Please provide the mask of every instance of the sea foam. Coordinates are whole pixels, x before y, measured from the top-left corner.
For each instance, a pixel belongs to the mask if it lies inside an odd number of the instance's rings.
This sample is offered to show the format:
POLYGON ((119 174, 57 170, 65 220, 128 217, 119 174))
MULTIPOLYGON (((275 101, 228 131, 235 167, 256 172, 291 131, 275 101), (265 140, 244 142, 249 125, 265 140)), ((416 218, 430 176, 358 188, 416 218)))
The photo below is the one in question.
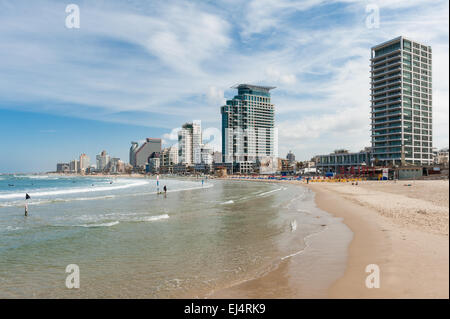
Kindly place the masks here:
POLYGON ((278 191, 282 190, 284 188, 279 188, 277 189, 261 193, 256 196, 263 196, 271 194, 278 191))
MULTIPOLYGON (((32 198, 39 197, 59 195, 64 195, 81 193, 85 193, 107 191, 111 191, 121 189, 123 189, 145 185, 149 183, 148 181, 138 181, 123 185, 114 186, 110 186, 94 187, 72 188, 56 190, 52 190, 36 192, 30 192, 28 193, 32 198)), ((0 199, 9 199, 20 198, 24 197, 24 191, 18 193, 0 194, 0 199)))
POLYGON ((112 221, 114 222, 103 223, 93 224, 89 224, 75 225, 73 226, 80 227, 90 228, 95 227, 109 227, 114 226, 120 223, 119 221, 112 221))
POLYGON ((169 217, 169 215, 167 214, 161 214, 163 215, 152 216, 148 216, 136 219, 136 221, 145 221, 147 222, 160 220, 164 219, 168 219, 169 217))

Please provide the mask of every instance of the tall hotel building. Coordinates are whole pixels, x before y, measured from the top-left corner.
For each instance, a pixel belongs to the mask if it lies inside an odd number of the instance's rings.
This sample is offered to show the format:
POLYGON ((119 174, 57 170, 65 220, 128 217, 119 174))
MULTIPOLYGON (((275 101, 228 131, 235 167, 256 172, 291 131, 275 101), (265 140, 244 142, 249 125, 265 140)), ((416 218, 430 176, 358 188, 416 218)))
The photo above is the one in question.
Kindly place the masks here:
POLYGON ((371 115, 373 159, 381 165, 393 164, 398 165, 412 164, 417 165, 426 165, 432 163, 432 51, 430 47, 400 36, 396 38, 373 47, 371 51, 371 115))
POLYGON ((201 162, 202 133, 201 128, 201 121, 192 121, 194 122, 185 123, 182 127, 178 134, 178 160, 179 164, 189 165, 196 164, 201 162))
POLYGON ((274 106, 271 102, 270 90, 274 89, 274 87, 243 84, 232 87, 238 90, 238 94, 232 100, 227 100, 226 105, 221 107, 222 121, 222 154, 224 163, 240 164, 241 169, 247 165, 249 169, 252 164, 263 161, 268 158, 274 158, 277 154, 277 136, 274 121, 274 106))

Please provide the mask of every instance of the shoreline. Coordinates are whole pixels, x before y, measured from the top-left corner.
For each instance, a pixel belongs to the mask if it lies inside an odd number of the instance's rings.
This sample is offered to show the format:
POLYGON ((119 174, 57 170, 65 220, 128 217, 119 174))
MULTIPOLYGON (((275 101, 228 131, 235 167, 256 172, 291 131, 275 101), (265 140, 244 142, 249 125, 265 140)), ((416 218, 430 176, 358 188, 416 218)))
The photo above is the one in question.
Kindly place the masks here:
MULTIPOLYGON (((449 298, 449 247, 448 228, 432 224, 435 216, 427 211, 425 215, 432 227, 427 227, 420 219, 404 222, 401 218, 410 218, 416 211, 409 209, 405 215, 386 214, 381 207, 370 205, 360 200, 365 198, 360 194, 368 190, 368 194, 374 196, 383 196, 383 188, 402 194, 404 200, 412 200, 413 196, 406 194, 402 184, 371 182, 364 182, 355 187, 345 183, 335 185, 309 184, 293 181, 278 181, 268 180, 264 182, 286 183, 305 186, 315 193, 315 203, 318 208, 338 218, 354 233, 348 248, 345 271, 327 290, 326 295, 303 294, 287 288, 292 277, 288 271, 291 260, 280 264, 279 268, 261 277, 241 283, 214 293, 211 298, 330 298, 334 299, 355 298, 449 298), (377 264, 380 270, 380 288, 367 288, 365 283, 367 278, 366 265, 377 264), (285 285, 279 289, 280 295, 267 295, 274 285, 285 285), (350 192, 356 190, 355 195, 350 192)), ((446 196, 447 205, 441 217, 448 221, 448 195, 446 196)), ((427 202, 430 208, 438 207, 433 203, 427 202)), ((333 238, 329 238, 328 244, 332 244, 333 238)))
MULTIPOLYGON (((289 210, 304 210, 322 219, 318 224, 326 227, 303 238, 304 247, 299 251, 273 261, 273 266, 254 277, 211 291, 205 295, 199 295, 194 298, 228 299, 295 298, 330 298, 334 299, 357 298, 448 298, 449 294, 449 181, 364 181, 355 186, 348 182, 336 183, 310 183, 294 180, 262 180, 215 178, 218 180, 282 184, 305 188, 308 194, 300 206, 291 206, 289 210), (380 267, 380 288, 366 288, 367 274, 366 267, 374 264, 380 267), (346 231, 352 235, 346 237, 346 231)), ((192 177, 185 178, 174 176, 175 179, 197 179, 192 177)), ((295 237, 295 242, 303 239, 295 237)))
MULTIPOLYGON (((206 295, 205 298, 216 299, 281 299, 304 298, 327 298, 328 287, 345 273, 347 248, 352 238, 351 232, 341 219, 317 207, 314 200, 315 194, 309 189, 304 187, 310 199, 302 202, 301 210, 315 216, 319 224, 324 223, 322 229, 303 237, 303 248, 279 259, 273 261, 274 266, 259 276, 247 279, 215 290, 206 295)), ((286 184, 291 184, 295 187, 303 186, 296 182, 290 183, 282 182, 286 184)), ((272 179, 263 182, 274 182, 272 179)), ((259 179, 252 182, 261 182, 259 179)))

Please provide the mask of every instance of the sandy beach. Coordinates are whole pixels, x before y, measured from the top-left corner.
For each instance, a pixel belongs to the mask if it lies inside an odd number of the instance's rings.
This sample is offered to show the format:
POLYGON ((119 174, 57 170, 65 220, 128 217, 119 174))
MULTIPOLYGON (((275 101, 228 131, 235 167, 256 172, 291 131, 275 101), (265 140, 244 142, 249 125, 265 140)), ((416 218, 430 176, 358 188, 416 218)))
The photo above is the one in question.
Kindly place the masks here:
MULTIPOLYGON (((285 263, 281 263, 278 268, 262 277, 242 283, 215 293, 212 298, 312 298, 316 297, 329 298, 449 298, 449 239, 448 235, 449 223, 449 181, 367 181, 354 185, 347 183, 311 183, 307 186, 316 194, 315 201, 319 208, 343 220, 353 233, 353 237, 347 251, 347 261, 345 273, 327 289, 326 295, 314 293, 314 287, 295 287, 296 276, 301 276, 304 265, 294 258, 285 263), (365 270, 368 264, 377 264, 380 270, 380 288, 367 288, 365 283, 368 275, 365 270)), ((331 257, 322 261, 324 272, 333 259, 331 257)), ((321 241, 326 240, 329 245, 333 244, 333 237, 322 236, 321 241)), ((280 182, 307 185, 296 181, 278 181, 280 182)), ((319 272, 313 272, 311 276, 323 276, 319 272)))
POLYGON ((117 178, 113 181, 110 177, 28 176, 10 177, 4 184, 15 183, 14 190, 7 189, 0 198, 0 208, 4 217, 0 222, 0 238, 5 248, 22 244, 20 254, 14 249, 0 249, 0 272, 3 278, 1 295, 11 298, 24 297, 85 297, 228 298, 449 298, 449 182, 444 180, 412 181, 360 181, 357 186, 349 182, 309 182, 289 180, 214 179, 203 184, 198 178, 161 177, 162 185, 168 185, 168 198, 157 195, 157 185, 154 179, 117 178), (63 270, 75 258, 83 266, 85 283, 78 296, 61 286, 59 269, 63 270), (375 264, 380 268, 380 288, 366 288, 367 266, 375 264), (24 192, 29 193, 31 213, 25 222, 22 216, 24 192), (114 274, 115 282, 100 280, 103 273, 114 274), (55 231, 61 236, 60 240, 54 238, 55 231), (198 268, 203 270, 199 280, 198 268))

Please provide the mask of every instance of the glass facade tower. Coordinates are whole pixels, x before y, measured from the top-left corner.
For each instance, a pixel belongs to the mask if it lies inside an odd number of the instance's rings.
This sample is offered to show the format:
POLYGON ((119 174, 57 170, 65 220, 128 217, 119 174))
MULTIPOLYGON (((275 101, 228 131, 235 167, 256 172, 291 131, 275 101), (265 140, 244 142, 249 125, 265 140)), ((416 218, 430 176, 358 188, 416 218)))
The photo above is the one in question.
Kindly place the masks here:
POLYGON ((371 51, 371 117, 373 160, 380 165, 405 165, 409 164, 420 165, 427 165, 432 163, 432 51, 430 46, 424 45, 401 36, 373 47, 371 51))
POLYGON ((274 87, 240 84, 232 88, 238 89, 238 93, 232 100, 227 100, 226 105, 221 107, 222 121, 222 154, 224 163, 241 163, 248 162, 255 163, 263 158, 272 157, 277 156, 277 136, 274 124, 274 106, 271 102, 270 90, 274 89, 274 87))

